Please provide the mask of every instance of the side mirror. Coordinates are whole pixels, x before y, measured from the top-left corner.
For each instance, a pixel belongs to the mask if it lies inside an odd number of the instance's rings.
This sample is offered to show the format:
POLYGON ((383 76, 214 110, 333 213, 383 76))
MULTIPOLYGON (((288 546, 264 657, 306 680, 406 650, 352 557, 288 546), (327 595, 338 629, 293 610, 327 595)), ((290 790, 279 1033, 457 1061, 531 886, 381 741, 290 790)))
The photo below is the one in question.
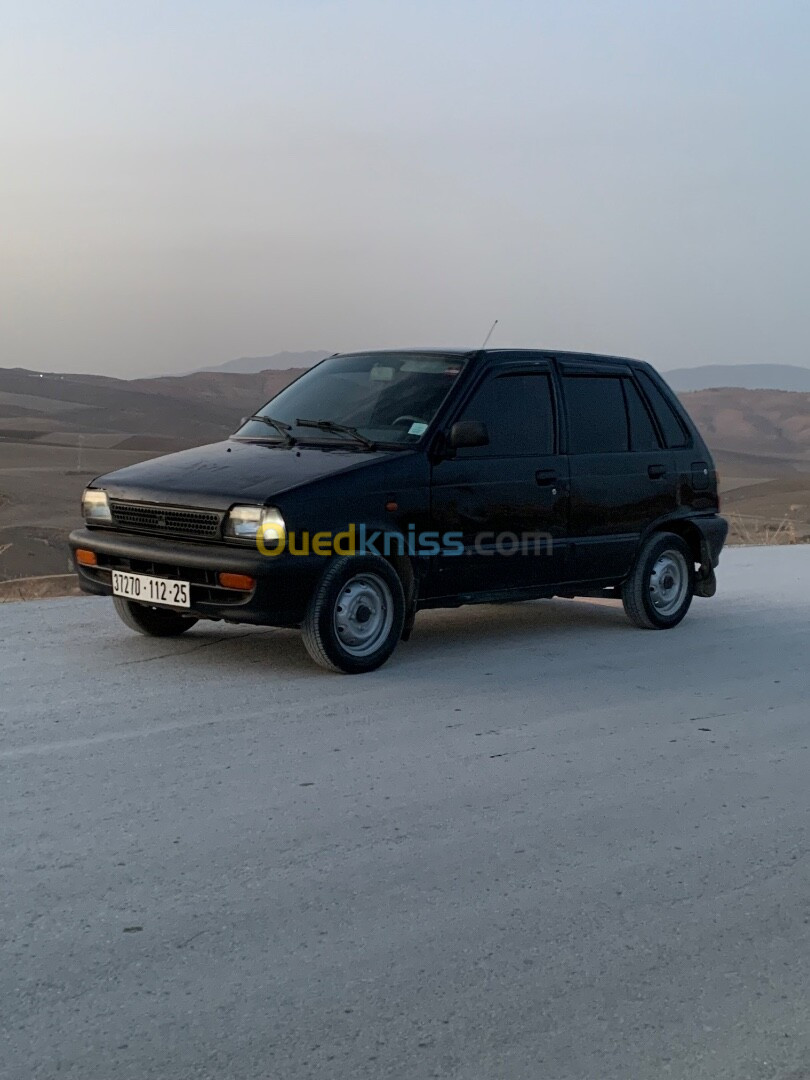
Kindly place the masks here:
POLYGON ((459 421, 453 424, 448 435, 447 445, 451 449, 470 448, 488 445, 490 441, 486 425, 481 421, 459 421))

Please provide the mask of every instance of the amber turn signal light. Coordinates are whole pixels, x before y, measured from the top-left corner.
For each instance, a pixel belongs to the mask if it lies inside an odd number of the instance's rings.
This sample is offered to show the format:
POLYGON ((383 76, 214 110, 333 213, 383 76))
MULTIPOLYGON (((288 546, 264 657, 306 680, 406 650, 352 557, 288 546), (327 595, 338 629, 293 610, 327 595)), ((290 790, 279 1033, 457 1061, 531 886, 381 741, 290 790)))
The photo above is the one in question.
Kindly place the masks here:
POLYGON ((221 587, 231 589, 246 591, 252 590, 256 584, 256 580, 252 576, 236 573, 222 572, 218 574, 218 580, 221 587))
POLYGON ((75 552, 75 559, 78 564, 88 566, 97 566, 97 557, 95 553, 86 549, 77 549, 75 552))

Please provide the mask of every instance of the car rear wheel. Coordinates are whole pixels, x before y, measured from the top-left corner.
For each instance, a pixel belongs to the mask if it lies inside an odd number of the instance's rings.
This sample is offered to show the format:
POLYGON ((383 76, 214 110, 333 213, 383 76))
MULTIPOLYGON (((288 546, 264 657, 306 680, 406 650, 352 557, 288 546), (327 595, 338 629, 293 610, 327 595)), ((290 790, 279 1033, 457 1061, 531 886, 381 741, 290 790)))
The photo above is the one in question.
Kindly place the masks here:
POLYGON ((113 597, 114 607, 121 620, 131 629, 147 636, 158 637, 173 637, 181 635, 191 628, 198 621, 195 617, 184 616, 168 609, 151 607, 120 597, 113 597))
POLYGON ((632 572, 622 587, 622 596, 625 612, 635 625, 647 629, 664 629, 674 627, 684 618, 689 609, 694 594, 695 578, 694 559, 686 542, 674 533, 654 534, 642 548, 632 572))
POLYGON ((372 556, 337 558, 327 566, 313 594, 302 628, 304 644, 311 657, 320 665, 330 670, 351 674, 371 671, 382 665, 392 654, 402 634, 405 618, 405 601, 403 587, 398 575, 384 559, 372 556))

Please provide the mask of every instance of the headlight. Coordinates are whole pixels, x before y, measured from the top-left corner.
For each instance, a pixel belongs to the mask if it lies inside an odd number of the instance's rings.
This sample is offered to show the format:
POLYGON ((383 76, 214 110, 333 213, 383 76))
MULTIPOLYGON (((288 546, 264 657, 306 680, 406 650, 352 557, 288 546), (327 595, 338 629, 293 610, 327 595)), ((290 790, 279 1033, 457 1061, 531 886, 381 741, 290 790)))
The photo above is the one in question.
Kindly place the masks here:
POLYGON ((107 494, 103 490, 91 489, 85 489, 82 498, 82 512, 86 522, 100 524, 112 524, 112 517, 108 502, 107 494))
POLYGON ((281 513, 275 508, 266 508, 255 506, 235 506, 229 511, 224 530, 224 537, 255 544, 259 535, 263 536, 265 543, 274 545, 286 538, 286 526, 281 513))

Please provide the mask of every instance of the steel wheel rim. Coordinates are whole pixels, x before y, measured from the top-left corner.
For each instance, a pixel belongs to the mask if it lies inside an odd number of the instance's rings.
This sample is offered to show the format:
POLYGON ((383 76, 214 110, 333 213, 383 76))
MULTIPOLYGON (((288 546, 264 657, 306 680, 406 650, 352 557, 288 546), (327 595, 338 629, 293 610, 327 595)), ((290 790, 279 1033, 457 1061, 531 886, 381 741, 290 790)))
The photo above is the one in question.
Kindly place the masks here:
POLYGON ((658 614, 665 617, 673 615, 679 610, 687 595, 689 584, 689 569, 685 558, 682 553, 676 550, 666 550, 658 557, 651 571, 649 590, 651 603, 658 614))
POLYGON ((375 574, 358 574, 343 585, 334 607, 333 624, 337 639, 348 654, 357 657, 367 656, 376 651, 389 634, 393 624, 394 612, 393 598, 390 589, 384 580, 375 574))

